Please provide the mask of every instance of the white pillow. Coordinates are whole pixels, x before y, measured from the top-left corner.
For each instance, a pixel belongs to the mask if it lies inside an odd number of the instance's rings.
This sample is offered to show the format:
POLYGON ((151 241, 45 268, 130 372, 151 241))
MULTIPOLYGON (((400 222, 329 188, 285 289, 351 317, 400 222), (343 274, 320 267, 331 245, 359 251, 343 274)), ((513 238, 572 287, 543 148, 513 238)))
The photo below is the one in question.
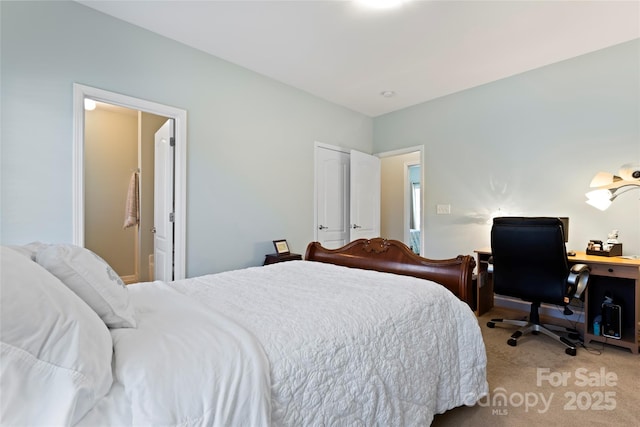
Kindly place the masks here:
POLYGON ((37 260, 36 259, 36 253, 41 249, 47 246, 47 244, 39 242, 34 242, 24 245, 13 245, 7 246, 10 248, 28 257, 33 261, 37 260))
POLYGON ((110 389, 112 382, 112 340, 108 329, 95 312, 55 277, 39 265, 23 255, 7 247, 1 247, 0 306, 0 383, 2 394, 0 401, 0 425, 70 425, 79 421, 110 389))
POLYGON ((58 244, 45 247, 36 253, 36 261, 59 279, 81 298, 100 316, 107 326, 111 328, 136 327, 136 320, 134 310, 129 300, 129 296, 126 286, 115 271, 100 257, 88 249, 70 244, 58 244))

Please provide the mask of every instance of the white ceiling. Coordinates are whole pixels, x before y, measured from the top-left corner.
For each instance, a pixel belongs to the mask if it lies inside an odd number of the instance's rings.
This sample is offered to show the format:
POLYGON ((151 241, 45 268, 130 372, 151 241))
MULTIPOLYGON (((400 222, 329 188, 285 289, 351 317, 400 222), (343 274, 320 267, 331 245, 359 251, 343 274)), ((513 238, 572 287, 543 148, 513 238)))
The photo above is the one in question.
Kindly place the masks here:
POLYGON ((294 1, 243 0, 225 1, 90 1, 79 2, 100 11, 211 54, 327 100, 373 117, 533 69, 640 37, 640 1, 522 1, 518 0, 498 1, 414 0, 392 10, 368 9, 358 2, 341 0, 325 1, 300 0, 294 1), (395 91, 395 96, 386 98, 380 95, 384 91, 395 91))

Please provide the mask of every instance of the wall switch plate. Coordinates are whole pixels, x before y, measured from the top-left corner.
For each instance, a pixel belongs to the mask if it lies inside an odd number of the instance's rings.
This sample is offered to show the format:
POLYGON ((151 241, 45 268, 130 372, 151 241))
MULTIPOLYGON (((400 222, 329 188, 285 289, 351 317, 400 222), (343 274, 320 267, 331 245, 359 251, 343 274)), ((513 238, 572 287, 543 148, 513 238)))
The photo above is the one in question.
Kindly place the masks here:
POLYGON ((438 204, 436 213, 440 215, 441 214, 450 214, 451 212, 451 205, 449 204, 438 204))

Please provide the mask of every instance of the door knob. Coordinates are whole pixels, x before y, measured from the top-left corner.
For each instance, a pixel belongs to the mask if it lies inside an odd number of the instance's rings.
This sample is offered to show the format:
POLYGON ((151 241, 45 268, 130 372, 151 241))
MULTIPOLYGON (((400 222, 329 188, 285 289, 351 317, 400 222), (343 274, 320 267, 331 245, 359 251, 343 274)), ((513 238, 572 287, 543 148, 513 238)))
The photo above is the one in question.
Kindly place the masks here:
POLYGON ((352 227, 352 229, 356 229, 361 228, 363 227, 356 224, 353 224, 352 227))
POLYGON ((321 225, 319 225, 318 229, 321 230, 327 229, 328 227, 321 225))
POLYGON ((151 228, 151 233, 155 234, 156 232, 156 228, 155 226, 151 228))

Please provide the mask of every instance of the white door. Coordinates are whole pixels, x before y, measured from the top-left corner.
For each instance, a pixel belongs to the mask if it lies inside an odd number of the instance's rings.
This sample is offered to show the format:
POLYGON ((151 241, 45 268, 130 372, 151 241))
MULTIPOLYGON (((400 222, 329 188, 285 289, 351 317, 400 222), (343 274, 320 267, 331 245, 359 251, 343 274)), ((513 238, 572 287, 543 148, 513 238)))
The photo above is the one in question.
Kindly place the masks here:
POLYGON ((317 146, 315 150, 316 192, 316 209, 315 240, 321 243, 323 247, 333 249, 343 246, 349 242, 349 161, 350 157, 349 153, 335 149, 317 146))
POLYGON ((350 151, 350 224, 351 228, 350 239, 351 241, 362 238, 372 238, 380 236, 380 219, 381 165, 380 158, 353 150, 350 151))
POLYGON ((173 119, 168 119, 155 134, 154 168, 154 280, 173 281, 174 261, 173 251, 174 247, 174 184, 173 176, 174 160, 174 138, 173 119))

